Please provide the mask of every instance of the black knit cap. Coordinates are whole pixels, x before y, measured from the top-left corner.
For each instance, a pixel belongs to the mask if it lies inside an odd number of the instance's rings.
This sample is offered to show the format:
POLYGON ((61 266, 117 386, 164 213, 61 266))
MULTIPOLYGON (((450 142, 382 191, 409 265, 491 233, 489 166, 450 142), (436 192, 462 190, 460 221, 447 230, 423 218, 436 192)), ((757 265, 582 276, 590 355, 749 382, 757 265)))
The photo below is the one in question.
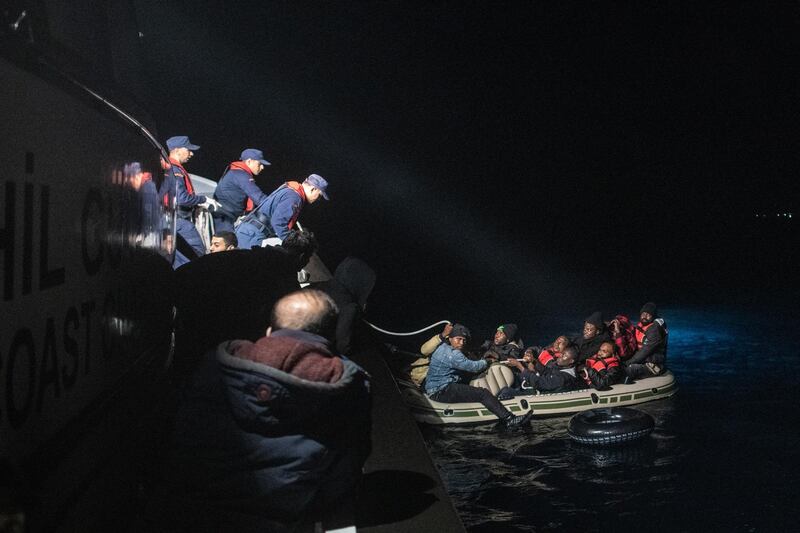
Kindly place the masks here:
POLYGON ((508 324, 504 324, 498 327, 497 329, 505 333, 509 341, 514 341, 517 339, 518 327, 516 324, 510 323, 508 324))
POLYGON ((465 325, 457 324, 453 324, 452 330, 449 335, 449 337, 455 337, 459 336, 468 338, 472 335, 469 330, 465 325))
POLYGON ((585 320, 585 322, 591 324, 595 326, 599 329, 602 329, 605 325, 602 315, 601 311, 597 311, 589 315, 585 320))
POLYGON ((646 302, 642 307, 640 311, 640 314, 645 312, 649 313, 653 317, 657 316, 657 307, 655 303, 651 302, 646 302))

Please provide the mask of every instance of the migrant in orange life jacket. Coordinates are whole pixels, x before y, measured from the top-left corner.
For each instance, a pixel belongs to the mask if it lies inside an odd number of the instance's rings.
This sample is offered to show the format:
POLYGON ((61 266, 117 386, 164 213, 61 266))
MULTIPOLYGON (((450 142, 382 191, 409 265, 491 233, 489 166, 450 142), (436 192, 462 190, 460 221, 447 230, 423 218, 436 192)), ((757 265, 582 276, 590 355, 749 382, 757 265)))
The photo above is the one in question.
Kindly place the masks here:
POLYGON ((604 370, 608 370, 612 368, 620 366, 621 362, 618 356, 615 355, 611 357, 603 358, 595 356, 586 360, 585 365, 587 369, 590 368, 597 372, 600 372, 604 370))
POLYGON ((621 364, 620 358, 616 355, 604 358, 596 355, 586 360, 585 363, 586 375, 583 377, 587 384, 599 390, 607 387, 619 381, 623 374, 621 364))
POLYGON ((643 325, 640 321, 635 328, 635 337, 637 345, 637 349, 641 349, 643 345, 643 341, 647 330, 654 325, 655 322, 651 322, 647 325, 643 325))

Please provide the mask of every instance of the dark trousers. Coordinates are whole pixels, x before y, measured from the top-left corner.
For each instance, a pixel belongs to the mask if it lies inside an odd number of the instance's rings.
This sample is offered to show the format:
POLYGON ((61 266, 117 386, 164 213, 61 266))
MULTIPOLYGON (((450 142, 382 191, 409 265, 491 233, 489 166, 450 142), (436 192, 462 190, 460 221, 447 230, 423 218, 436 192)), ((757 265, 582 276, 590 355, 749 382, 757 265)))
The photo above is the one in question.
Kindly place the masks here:
MULTIPOLYGON (((651 377, 659 374, 654 374, 653 372, 647 365, 635 363, 627 365, 626 369, 626 373, 630 378, 635 379, 642 379, 646 378, 651 377)), ((663 365, 658 365, 659 373, 663 373, 663 365)))
POLYGON ((205 255, 206 251, 205 245, 194 224, 189 220, 178 217, 176 227, 177 233, 183 237, 186 242, 192 249, 197 256, 205 255))
POLYGON ((214 222, 214 230, 216 234, 222 231, 227 231, 234 232, 234 221, 228 217, 220 214, 215 213, 212 215, 214 222))
POLYGON ((500 401, 495 398, 489 390, 464 384, 452 383, 430 396, 432 400, 445 403, 476 402, 481 403, 496 416, 501 419, 507 417, 510 413, 503 405, 500 401))

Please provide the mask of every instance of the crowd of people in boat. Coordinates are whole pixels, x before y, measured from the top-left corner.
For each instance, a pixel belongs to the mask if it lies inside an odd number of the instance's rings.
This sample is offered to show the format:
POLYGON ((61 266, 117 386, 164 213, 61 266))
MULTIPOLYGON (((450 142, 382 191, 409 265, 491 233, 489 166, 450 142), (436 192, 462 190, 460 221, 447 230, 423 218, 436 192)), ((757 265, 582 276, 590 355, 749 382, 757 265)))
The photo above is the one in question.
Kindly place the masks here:
POLYGON ((561 335, 548 345, 525 347, 515 323, 499 325, 491 339, 485 341, 476 349, 467 349, 471 331, 463 324, 447 324, 444 329, 420 347, 421 357, 408 368, 410 378, 433 400, 447 403, 480 402, 509 427, 525 424, 532 413, 514 416, 501 402, 517 396, 542 393, 563 392, 589 387, 603 391, 614 385, 661 375, 666 371, 668 332, 665 321, 660 317, 655 303, 649 301, 641 307, 638 323, 634 325, 625 315, 618 315, 606 322, 598 311, 585 318, 581 334, 572 337, 561 335), (513 372, 513 382, 499 390, 496 395, 486 388, 469 384, 470 379, 483 372, 494 363, 507 365, 513 372))

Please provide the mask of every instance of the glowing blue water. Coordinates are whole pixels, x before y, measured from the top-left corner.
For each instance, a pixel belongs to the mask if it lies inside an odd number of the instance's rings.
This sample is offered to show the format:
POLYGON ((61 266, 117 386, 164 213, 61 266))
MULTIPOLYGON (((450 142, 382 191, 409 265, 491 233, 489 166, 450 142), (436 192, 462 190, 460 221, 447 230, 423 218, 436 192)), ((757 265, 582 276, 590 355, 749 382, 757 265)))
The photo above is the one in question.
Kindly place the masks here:
MULTIPOLYGON (((673 398, 638 406, 656 419, 656 430, 646 440, 619 448, 599 449, 578 445, 565 434, 569 417, 535 421, 529 433, 501 433, 493 427, 439 429, 427 427, 423 430, 443 478, 469 531, 797 531, 799 491, 795 473, 800 465, 800 434, 795 423, 800 355, 798 321, 744 309, 663 309, 670 331, 669 367, 677 376, 679 391, 673 398)), ((553 339, 560 331, 544 331, 542 339, 553 339)))

